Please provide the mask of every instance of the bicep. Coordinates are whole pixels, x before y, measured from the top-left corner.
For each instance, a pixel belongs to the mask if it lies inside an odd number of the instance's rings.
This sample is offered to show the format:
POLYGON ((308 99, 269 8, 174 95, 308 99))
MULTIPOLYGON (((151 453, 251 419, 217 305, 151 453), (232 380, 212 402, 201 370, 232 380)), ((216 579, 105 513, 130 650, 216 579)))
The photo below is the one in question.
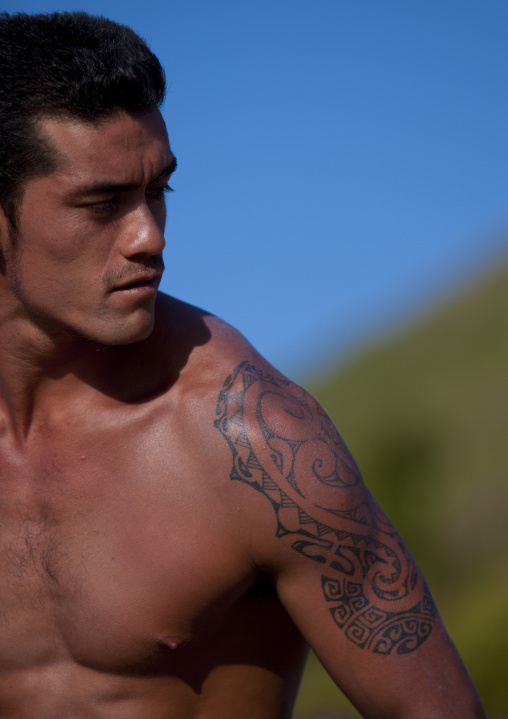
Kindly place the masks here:
MULTIPOLYGON (((243 362, 228 379, 219 397, 216 425, 229 444, 232 457, 231 479, 241 481, 263 495, 271 505, 275 520, 275 538, 264 560, 271 565, 281 600, 309 642, 337 682, 359 706, 368 711, 370 698, 360 696, 365 692, 390 705, 400 691, 400 680, 409 676, 414 682, 421 658, 430 666, 439 654, 447 656, 454 665, 458 660, 440 622, 432 600, 418 567, 393 526, 365 486, 355 463, 327 415, 313 398, 293 383, 243 362)), ((436 691, 432 678, 422 685, 422 692, 436 691)), ((465 681, 459 664, 460 685, 465 681)))

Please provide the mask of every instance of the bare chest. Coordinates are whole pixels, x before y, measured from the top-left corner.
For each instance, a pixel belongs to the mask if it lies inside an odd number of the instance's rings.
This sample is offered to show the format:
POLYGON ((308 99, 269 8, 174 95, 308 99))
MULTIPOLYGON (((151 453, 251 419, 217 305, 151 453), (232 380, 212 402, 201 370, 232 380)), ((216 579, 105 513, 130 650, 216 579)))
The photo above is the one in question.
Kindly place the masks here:
POLYGON ((223 504, 209 488, 213 483, 180 454, 164 465, 137 450, 127 453, 111 446, 109 454, 89 452, 71 459, 54 453, 52 460, 13 468, 4 463, 0 477, 0 647, 9 647, 0 657, 0 668, 25 667, 65 658, 104 671, 142 671, 163 652, 206 643, 235 612, 241 614, 241 598, 254 581, 250 567, 240 551, 223 504))

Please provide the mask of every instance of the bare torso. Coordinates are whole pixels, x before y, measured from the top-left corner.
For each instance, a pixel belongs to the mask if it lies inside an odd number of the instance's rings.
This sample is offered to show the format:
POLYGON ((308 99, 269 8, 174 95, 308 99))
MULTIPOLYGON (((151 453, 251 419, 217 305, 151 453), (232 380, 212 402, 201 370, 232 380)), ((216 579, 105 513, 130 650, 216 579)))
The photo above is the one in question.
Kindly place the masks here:
POLYGON ((0 405, 0 719, 289 719, 306 652, 303 634, 328 672, 365 717, 400 719, 484 719, 485 715, 465 671, 443 627, 417 567, 386 516, 368 492, 344 443, 321 408, 301 389, 276 373, 240 336, 221 322, 164 296, 159 301, 156 328, 146 341, 116 349, 87 351, 76 362, 47 367, 27 423, 14 425, 4 391, 0 405))
POLYGON ((289 717, 305 652, 303 641, 279 602, 269 579, 253 564, 241 533, 244 487, 229 481, 221 456, 222 438, 212 433, 218 386, 210 373, 200 371, 210 363, 206 342, 180 366, 178 379, 149 399, 127 402, 94 389, 34 424, 23 447, 15 442, 6 424, 0 436, 1 549, 0 556, 0 717, 20 719, 67 717, 71 719, 206 719, 243 717, 265 719, 289 717))

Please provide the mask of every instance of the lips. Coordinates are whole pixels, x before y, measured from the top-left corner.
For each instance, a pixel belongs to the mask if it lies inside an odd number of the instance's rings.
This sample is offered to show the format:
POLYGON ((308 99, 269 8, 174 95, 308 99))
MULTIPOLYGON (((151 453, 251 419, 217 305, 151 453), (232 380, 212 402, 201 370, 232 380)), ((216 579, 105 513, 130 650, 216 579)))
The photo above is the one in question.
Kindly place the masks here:
POLYGON ((161 273, 149 273, 141 275, 137 275, 121 284, 112 288, 112 292, 148 287, 155 288, 157 281, 161 278, 161 273))

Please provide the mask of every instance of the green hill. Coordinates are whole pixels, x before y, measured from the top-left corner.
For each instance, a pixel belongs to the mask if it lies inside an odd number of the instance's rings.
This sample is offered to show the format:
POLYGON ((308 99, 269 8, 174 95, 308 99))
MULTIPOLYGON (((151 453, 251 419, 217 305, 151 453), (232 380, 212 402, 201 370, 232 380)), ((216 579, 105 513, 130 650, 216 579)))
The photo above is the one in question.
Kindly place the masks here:
MULTIPOLYGON (((449 630, 477 686, 490 719, 506 719, 508 712, 508 459, 508 264, 503 264, 490 275, 450 299, 411 326, 375 344, 326 377, 306 383, 331 415, 357 460, 365 478, 411 548, 427 578, 449 630)), ((343 707, 341 716, 358 716, 340 696, 311 659, 295 717, 316 716, 314 697, 319 695, 320 711, 343 707)))

